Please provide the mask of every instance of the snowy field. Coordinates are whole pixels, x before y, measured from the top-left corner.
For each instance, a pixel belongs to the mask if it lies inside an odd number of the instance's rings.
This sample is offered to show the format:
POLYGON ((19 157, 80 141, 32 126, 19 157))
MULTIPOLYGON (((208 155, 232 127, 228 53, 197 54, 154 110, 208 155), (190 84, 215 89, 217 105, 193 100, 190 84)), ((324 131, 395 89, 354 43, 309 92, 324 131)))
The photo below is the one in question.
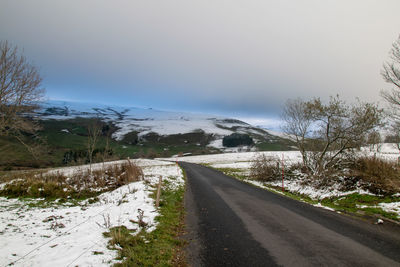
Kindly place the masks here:
MULTIPOLYGON (((0 198, 0 266, 6 266, 10 264, 17 266, 108 266, 114 263, 114 259, 117 255, 117 251, 108 249, 107 245, 109 240, 103 236, 103 232, 108 232, 108 228, 123 225, 130 229, 138 230, 138 225, 129 220, 138 220, 139 210, 144 212, 143 220, 148 226, 147 231, 153 231, 156 227, 155 217, 159 215, 154 206, 153 199, 149 196, 160 177, 171 182, 175 186, 183 185, 184 181, 181 170, 174 163, 152 160, 136 160, 136 164, 142 167, 145 177, 145 181, 135 182, 121 187, 113 191, 101 194, 98 202, 91 204, 84 200, 77 206, 65 204, 59 204, 49 207, 42 208, 28 205, 39 200, 23 201, 15 199, 0 198)), ((64 168, 56 170, 67 175, 73 175, 74 172, 81 171, 89 166, 64 168)), ((93 164, 94 169, 101 168, 103 164, 93 164)), ((123 161, 108 163, 106 164, 119 164, 123 161)))
MULTIPOLYGON (((253 160, 262 153, 267 157, 278 159, 286 165, 289 166, 292 164, 301 162, 301 154, 297 151, 270 151, 268 152, 256 152, 234 153, 230 153, 210 155, 191 156, 171 159, 173 160, 201 164, 206 164, 212 167, 221 169, 226 168, 236 169, 237 173, 244 175, 248 175, 253 160)), ((283 184, 286 191, 298 193, 309 197, 317 201, 329 197, 336 197, 343 196, 355 193, 364 194, 373 194, 360 188, 355 190, 343 192, 345 191, 339 191, 340 185, 335 183, 332 187, 324 188, 316 188, 311 185, 304 185, 300 179, 294 179, 290 180, 284 180, 283 184)), ((373 151, 367 147, 363 148, 359 153, 360 155, 371 156, 375 155, 388 160, 398 160, 399 152, 395 144, 381 144, 379 147, 379 152, 373 151)), ((395 202, 393 203, 380 203, 379 207, 386 211, 397 213, 400 219, 400 202, 395 202)), ((269 182, 267 185, 257 181, 251 180, 247 180, 245 181, 263 188, 267 188, 267 186, 273 186, 282 187, 282 181, 269 182)), ((277 193, 281 193, 280 191, 276 191, 277 193)))

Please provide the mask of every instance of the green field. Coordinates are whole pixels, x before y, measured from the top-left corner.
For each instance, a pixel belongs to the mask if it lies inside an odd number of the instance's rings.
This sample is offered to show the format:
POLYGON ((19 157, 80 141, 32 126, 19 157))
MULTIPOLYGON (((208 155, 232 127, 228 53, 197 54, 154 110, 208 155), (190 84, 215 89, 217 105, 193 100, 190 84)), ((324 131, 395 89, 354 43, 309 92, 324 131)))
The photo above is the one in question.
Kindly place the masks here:
MULTIPOLYGON (((37 158, 36 160, 25 146, 20 143, 15 137, 0 137, 0 170, 22 169, 36 167, 50 167, 67 165, 63 161, 65 153, 71 151, 81 151, 82 153, 87 151, 88 137, 88 127, 95 122, 97 119, 79 118, 65 120, 47 120, 39 122, 42 128, 39 133, 42 144, 36 152, 37 158)), ((209 137, 202 132, 164 136, 159 136, 156 134, 151 134, 144 139, 137 142, 133 142, 135 138, 135 132, 128 134, 122 141, 117 141, 107 137, 117 130, 112 124, 108 125, 103 122, 97 121, 103 127, 109 127, 109 132, 102 132, 96 144, 96 149, 105 149, 108 138, 109 147, 112 151, 112 155, 107 155, 107 160, 112 160, 130 157, 131 158, 146 157, 150 158, 159 157, 167 157, 181 153, 206 154, 220 152, 216 149, 208 148, 206 146, 209 137)), ((23 141, 30 145, 35 145, 30 135, 23 135, 23 141)), ((68 163, 68 165, 81 164, 86 163, 86 159, 82 158, 79 162, 74 162, 68 163)), ((103 159, 98 157, 94 160, 100 161, 103 159)))

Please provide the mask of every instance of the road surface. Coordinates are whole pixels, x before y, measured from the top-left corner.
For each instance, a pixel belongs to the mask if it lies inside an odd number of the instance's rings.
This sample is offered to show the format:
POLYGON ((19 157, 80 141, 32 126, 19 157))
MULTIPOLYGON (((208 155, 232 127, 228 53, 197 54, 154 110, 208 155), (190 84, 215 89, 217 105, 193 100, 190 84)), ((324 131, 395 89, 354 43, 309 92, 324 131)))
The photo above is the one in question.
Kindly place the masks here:
POLYGON ((189 242, 188 251, 188 261, 191 266, 400 266, 400 226, 389 223, 379 225, 353 218, 293 200, 283 196, 249 185, 225 175, 220 172, 199 165, 181 162, 180 164, 185 170, 187 174, 187 190, 185 198, 187 233, 186 238, 189 242))

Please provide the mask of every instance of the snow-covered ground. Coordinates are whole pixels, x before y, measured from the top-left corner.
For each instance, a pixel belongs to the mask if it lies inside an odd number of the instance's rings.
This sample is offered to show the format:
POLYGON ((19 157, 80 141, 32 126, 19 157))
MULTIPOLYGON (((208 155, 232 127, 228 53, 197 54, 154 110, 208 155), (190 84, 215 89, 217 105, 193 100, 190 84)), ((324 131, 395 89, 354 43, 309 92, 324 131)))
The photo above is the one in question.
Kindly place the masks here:
MULTIPOLYGON (((169 180, 172 185, 178 186, 184 183, 181 170, 174 163, 152 160, 136 160, 136 164, 142 167, 145 177, 145 181, 135 182, 121 187, 113 191, 101 194, 98 202, 91 204, 83 200, 80 206, 58 205, 44 208, 28 206, 30 202, 34 203, 39 200, 23 201, 15 199, 0 198, 0 266, 5 266, 12 263, 16 266, 110 266, 117 254, 117 250, 111 250, 107 248, 108 239, 102 235, 111 227, 123 225, 130 229, 138 230, 138 225, 129 221, 138 219, 139 209, 144 212, 143 220, 148 226, 147 231, 153 231, 156 227, 155 217, 159 214, 154 206, 153 200, 149 195, 161 175, 164 180, 169 180)), ((77 167, 63 168, 56 170, 70 176, 75 172, 83 170, 87 167, 77 167)), ((103 164, 94 164, 93 168, 100 168, 103 164)), ((106 164, 119 164, 123 161, 108 163, 106 164)))

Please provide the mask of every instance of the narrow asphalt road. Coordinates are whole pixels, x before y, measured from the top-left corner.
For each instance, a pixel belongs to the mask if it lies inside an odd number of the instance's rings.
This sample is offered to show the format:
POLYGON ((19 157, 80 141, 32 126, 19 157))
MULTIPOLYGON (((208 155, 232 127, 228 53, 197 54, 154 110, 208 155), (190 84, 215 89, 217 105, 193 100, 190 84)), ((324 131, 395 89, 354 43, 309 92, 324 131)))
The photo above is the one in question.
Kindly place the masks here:
POLYGON ((244 183, 229 177, 217 171, 198 165, 183 162, 179 164, 185 169, 187 176, 187 190, 185 200, 187 219, 188 258, 190 266, 400 266, 400 226, 387 223, 380 225, 373 224, 299 202, 244 183))

